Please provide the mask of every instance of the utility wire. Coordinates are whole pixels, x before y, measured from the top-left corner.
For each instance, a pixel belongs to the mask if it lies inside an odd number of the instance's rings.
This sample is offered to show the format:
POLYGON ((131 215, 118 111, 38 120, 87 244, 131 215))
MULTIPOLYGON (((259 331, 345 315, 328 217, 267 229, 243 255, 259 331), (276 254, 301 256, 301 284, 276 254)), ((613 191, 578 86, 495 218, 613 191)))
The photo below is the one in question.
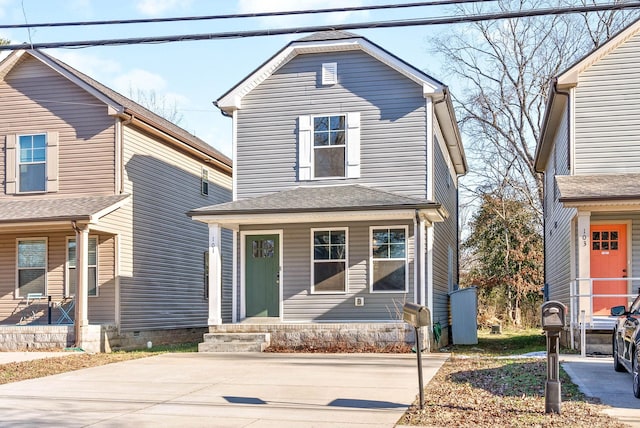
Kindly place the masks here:
POLYGON ((81 22, 65 22, 25 24, 1 24, 0 29, 14 29, 27 28, 50 27, 91 26, 107 25, 136 24, 189 21, 214 20, 245 18, 268 17, 309 14, 316 14, 341 12, 365 11, 369 10, 392 9, 410 8, 432 6, 441 6, 457 4, 491 2, 497 0, 439 0, 435 1, 428 1, 407 3, 348 7, 320 9, 268 12, 235 14, 219 15, 158 18, 119 20, 87 21, 81 22))
MULTIPOLYGON (((586 12, 622 10, 640 7, 640 1, 635 2, 601 5, 577 6, 506 12, 450 17, 392 21, 380 21, 344 24, 313 26, 290 28, 202 34, 195 34, 134 38, 96 40, 34 43, 30 46, 35 49, 60 48, 79 48, 97 46, 109 46, 143 44, 162 43, 185 41, 229 39, 327 31, 400 27, 437 25, 463 23, 515 18, 531 17, 549 15, 561 15, 586 12)), ((28 44, 15 44, 13 45, 0 45, 0 51, 30 48, 28 44)))

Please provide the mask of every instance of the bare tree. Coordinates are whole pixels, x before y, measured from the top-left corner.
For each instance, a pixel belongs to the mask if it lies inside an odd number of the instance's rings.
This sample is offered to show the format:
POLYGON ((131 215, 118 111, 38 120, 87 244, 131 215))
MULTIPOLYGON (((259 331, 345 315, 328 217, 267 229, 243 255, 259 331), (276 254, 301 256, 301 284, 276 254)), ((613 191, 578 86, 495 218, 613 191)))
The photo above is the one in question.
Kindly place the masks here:
POLYGON ((155 90, 148 90, 134 89, 130 86, 129 91, 129 96, 139 104, 151 111, 173 123, 179 125, 183 118, 183 114, 179 111, 177 103, 176 101, 170 102, 163 96, 158 96, 155 90))
MULTIPOLYGON (((467 190, 477 195, 495 191, 503 196, 526 202, 537 214, 537 221, 542 222, 543 179, 534 169, 535 146, 539 138, 551 78, 599 44, 630 20, 637 12, 616 11, 587 15, 568 15, 533 17, 476 22, 460 27, 433 40, 434 49, 445 61, 446 72, 462 85, 453 93, 462 132, 468 137, 466 146, 471 172, 464 182, 467 190)), ((494 2, 468 4, 458 7, 457 14, 476 14, 488 11, 490 7, 503 11, 526 10, 538 7, 558 6, 567 0, 552 1, 538 0, 502 0, 494 2)), ((594 0, 581 0, 586 3, 594 0)))

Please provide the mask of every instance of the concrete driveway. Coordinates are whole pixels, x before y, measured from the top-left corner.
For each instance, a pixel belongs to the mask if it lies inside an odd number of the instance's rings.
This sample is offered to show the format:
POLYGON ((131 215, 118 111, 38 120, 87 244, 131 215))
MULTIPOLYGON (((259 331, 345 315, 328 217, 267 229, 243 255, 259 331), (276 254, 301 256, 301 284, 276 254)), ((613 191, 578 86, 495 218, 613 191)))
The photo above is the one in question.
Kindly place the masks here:
POLYGON ((635 428, 640 428, 640 399, 634 398, 632 387, 632 374, 615 372, 613 368, 613 359, 609 357, 583 357, 568 355, 561 355, 561 365, 574 382, 586 396, 599 398, 602 403, 612 407, 604 412, 635 428))
MULTIPOLYGON (((0 424, 4 427, 27 427, 36 426, 59 427, 299 427, 393 427, 418 394, 416 355, 394 354, 234 354, 176 353, 129 361, 0 386, 0 424)), ((448 358, 449 354, 426 354, 423 358, 424 379, 425 385, 448 358)))

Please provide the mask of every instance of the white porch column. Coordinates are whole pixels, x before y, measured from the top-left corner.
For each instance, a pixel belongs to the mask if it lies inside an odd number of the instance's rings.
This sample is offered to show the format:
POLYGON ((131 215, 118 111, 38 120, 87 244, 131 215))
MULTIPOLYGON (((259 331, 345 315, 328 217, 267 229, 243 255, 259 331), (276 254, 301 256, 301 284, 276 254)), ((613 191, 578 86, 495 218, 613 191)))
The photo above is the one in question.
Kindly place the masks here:
MULTIPOLYGON (((433 224, 422 221, 421 232, 425 238, 421 240, 426 244, 426 248, 422 247, 422 254, 426 252, 426 279, 422 278, 426 285, 426 295, 427 301, 422 304, 427 306, 431 315, 431 321, 433 324, 434 312, 434 264, 433 260, 434 240, 434 231, 433 224)), ((425 269, 423 268, 422 274, 424 275, 425 269)))
POLYGON ((208 287, 209 294, 208 325, 222 325, 222 308, 221 304, 222 286, 222 279, 221 274, 222 270, 221 261, 221 228, 219 224, 209 224, 209 238, 208 255, 209 261, 208 276, 209 280, 208 287))
POLYGON ((76 280, 75 303, 75 314, 74 329, 77 347, 84 348, 85 336, 85 331, 89 324, 88 317, 88 249, 89 225, 75 225, 76 237, 76 280))
MULTIPOLYGON (((591 277, 590 270, 590 221, 591 211, 579 211, 577 217, 576 243, 578 251, 577 260, 578 265, 576 271, 577 277, 582 279, 578 281, 578 294, 585 295, 591 294, 591 283, 586 279, 591 277)), ((578 299, 578 312, 574 316, 579 316, 580 311, 584 310, 586 314, 586 322, 590 324, 592 313, 591 298, 587 297, 582 297, 578 299)))

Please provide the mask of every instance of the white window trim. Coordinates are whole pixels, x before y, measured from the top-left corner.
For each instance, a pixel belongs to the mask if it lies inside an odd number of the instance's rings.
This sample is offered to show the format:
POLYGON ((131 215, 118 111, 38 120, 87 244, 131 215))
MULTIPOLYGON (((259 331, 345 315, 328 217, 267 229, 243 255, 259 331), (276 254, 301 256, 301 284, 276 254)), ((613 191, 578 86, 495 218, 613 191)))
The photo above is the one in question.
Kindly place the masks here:
MULTIPOLYGON (((64 297, 73 297, 70 292, 69 287, 69 263, 68 254, 69 242, 76 239, 75 237, 67 236, 65 242, 65 258, 64 293, 64 297)), ((95 264, 96 271, 96 295, 88 295, 89 298, 99 297, 100 293, 99 272, 99 258, 99 249, 100 241, 98 235, 89 235, 88 239, 96 239, 96 266, 95 264)), ((92 265, 88 265, 88 267, 92 267, 92 265)))
POLYGON ((19 299, 25 298, 26 296, 21 296, 19 286, 19 273, 20 269, 18 265, 19 263, 19 242, 28 241, 45 241, 45 267, 44 265, 45 273, 44 296, 48 295, 48 237, 30 237, 28 238, 16 238, 15 251, 16 258, 15 259, 15 283, 14 298, 19 299))
MULTIPOLYGON (((324 228, 311 228, 310 233, 310 286, 311 294, 320 295, 343 295, 348 294, 349 286, 349 227, 326 227, 324 228), (344 231, 345 235, 345 278, 344 291, 315 291, 315 280, 314 269, 316 261, 314 257, 314 233, 324 231, 344 231)), ((339 261, 341 260, 319 260, 320 263, 324 262, 339 261)))
POLYGON ((407 225, 378 225, 376 226, 370 226, 369 235, 369 291, 373 294, 405 294, 409 292, 409 234, 407 225), (404 290, 379 290, 375 291, 373 287, 374 283, 374 275, 373 240, 373 231, 380 229, 405 229, 405 257, 402 259, 398 258, 378 259, 376 260, 389 260, 393 261, 404 260, 405 264, 405 285, 404 290))
MULTIPOLYGON (((47 167, 48 155, 47 151, 48 137, 47 133, 43 132, 37 132, 39 133, 19 134, 16 135, 16 193, 21 194, 41 194, 47 192, 47 167), (39 163, 43 163, 45 169, 44 186, 44 190, 28 191, 21 191, 20 188, 21 185, 20 180, 20 165, 24 164, 20 160, 21 148, 20 141, 21 137, 33 137, 43 135, 45 138, 45 162, 36 162, 39 163)), ((27 164, 35 164, 33 163, 24 163, 27 164)))
POLYGON ((361 121, 359 112, 341 112, 337 113, 325 113, 313 115, 303 115, 298 117, 298 181, 340 180, 351 179, 360 177, 360 156, 361 136, 360 123, 361 121), (334 116, 345 116, 345 171, 344 176, 326 177, 315 177, 314 162, 315 151, 314 142, 314 130, 313 123, 315 118, 322 117, 331 117, 334 116))

